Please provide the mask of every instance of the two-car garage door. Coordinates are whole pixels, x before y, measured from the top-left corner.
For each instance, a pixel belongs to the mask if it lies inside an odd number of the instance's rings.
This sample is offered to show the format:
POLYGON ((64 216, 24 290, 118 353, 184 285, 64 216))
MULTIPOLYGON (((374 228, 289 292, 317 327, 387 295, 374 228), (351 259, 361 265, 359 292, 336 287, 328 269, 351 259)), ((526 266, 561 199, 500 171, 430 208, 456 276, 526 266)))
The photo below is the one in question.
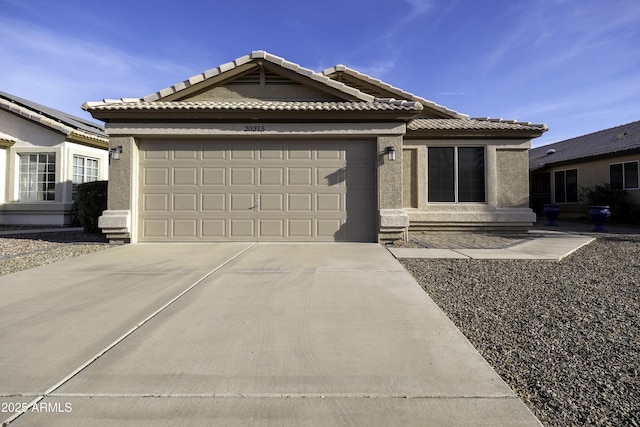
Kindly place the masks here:
POLYGON ((358 140, 330 141, 259 141, 243 140, 215 141, 193 140, 148 140, 140 143, 140 179, 138 241, 223 241, 227 240, 260 241, 376 241, 376 197, 375 142, 358 140))

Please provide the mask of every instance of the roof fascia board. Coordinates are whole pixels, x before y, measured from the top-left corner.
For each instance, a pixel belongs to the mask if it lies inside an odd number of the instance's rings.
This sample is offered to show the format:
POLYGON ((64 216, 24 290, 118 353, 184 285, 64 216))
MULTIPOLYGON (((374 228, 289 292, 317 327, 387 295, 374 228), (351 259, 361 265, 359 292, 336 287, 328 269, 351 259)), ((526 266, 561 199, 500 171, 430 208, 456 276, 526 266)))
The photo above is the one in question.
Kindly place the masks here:
POLYGON ((98 139, 75 131, 68 135, 67 136, 66 140, 82 145, 95 148, 105 149, 105 150, 109 148, 109 144, 108 139, 98 139))

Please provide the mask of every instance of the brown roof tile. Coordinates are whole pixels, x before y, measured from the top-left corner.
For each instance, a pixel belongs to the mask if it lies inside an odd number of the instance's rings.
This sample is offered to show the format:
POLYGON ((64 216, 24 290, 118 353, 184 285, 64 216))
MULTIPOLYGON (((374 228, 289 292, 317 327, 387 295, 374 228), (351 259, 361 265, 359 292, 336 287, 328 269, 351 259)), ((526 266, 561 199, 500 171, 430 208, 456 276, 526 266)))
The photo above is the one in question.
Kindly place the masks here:
POLYGON ((500 119, 426 119, 418 118, 409 122, 407 128, 414 131, 423 130, 494 130, 517 131, 538 131, 543 132, 547 130, 546 125, 540 124, 533 124, 526 122, 507 121, 500 119))
POLYGON ((106 100, 102 102, 95 102, 85 103, 83 108, 88 111, 121 111, 176 110, 223 111, 248 111, 252 110, 267 111, 385 111, 398 110, 419 112, 423 108, 420 103, 401 100, 390 100, 371 102, 294 102, 272 101, 173 101, 169 102, 157 101, 151 102, 147 101, 127 102, 120 100, 106 100))

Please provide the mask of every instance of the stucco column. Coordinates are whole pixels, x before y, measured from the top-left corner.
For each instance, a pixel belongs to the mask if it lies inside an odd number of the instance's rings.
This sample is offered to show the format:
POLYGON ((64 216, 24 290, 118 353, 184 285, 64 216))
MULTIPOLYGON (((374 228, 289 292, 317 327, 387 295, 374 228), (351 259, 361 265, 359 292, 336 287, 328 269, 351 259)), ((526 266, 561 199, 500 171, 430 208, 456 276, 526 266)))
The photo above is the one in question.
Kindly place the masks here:
POLYGON ((378 195, 379 217, 379 241, 405 240, 409 225, 409 218, 406 212, 403 208, 403 202, 402 198, 403 190, 403 180, 402 175, 403 171, 402 148, 403 136, 383 136, 378 138, 378 195), (389 160, 388 148, 395 149, 396 160, 389 160))
POLYGON ((137 180, 137 174, 131 173, 137 171, 137 155, 137 147, 133 137, 110 137, 110 150, 117 150, 119 159, 110 158, 109 171, 108 198, 108 208, 99 219, 99 226, 111 242, 125 243, 131 241, 132 233, 132 218, 134 187, 132 180, 137 180))

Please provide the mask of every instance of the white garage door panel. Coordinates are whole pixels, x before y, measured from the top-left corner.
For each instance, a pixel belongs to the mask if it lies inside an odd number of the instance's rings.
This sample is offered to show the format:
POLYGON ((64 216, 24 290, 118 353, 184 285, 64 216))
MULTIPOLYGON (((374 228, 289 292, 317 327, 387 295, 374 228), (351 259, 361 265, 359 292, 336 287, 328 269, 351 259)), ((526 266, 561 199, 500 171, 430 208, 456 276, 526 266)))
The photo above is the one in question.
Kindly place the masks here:
POLYGON ((264 142, 242 141, 226 142, 204 141, 143 141, 141 145, 139 221, 139 241, 146 241, 296 240, 347 241, 375 241, 375 228, 376 185, 375 172, 375 143, 371 141, 264 142))

